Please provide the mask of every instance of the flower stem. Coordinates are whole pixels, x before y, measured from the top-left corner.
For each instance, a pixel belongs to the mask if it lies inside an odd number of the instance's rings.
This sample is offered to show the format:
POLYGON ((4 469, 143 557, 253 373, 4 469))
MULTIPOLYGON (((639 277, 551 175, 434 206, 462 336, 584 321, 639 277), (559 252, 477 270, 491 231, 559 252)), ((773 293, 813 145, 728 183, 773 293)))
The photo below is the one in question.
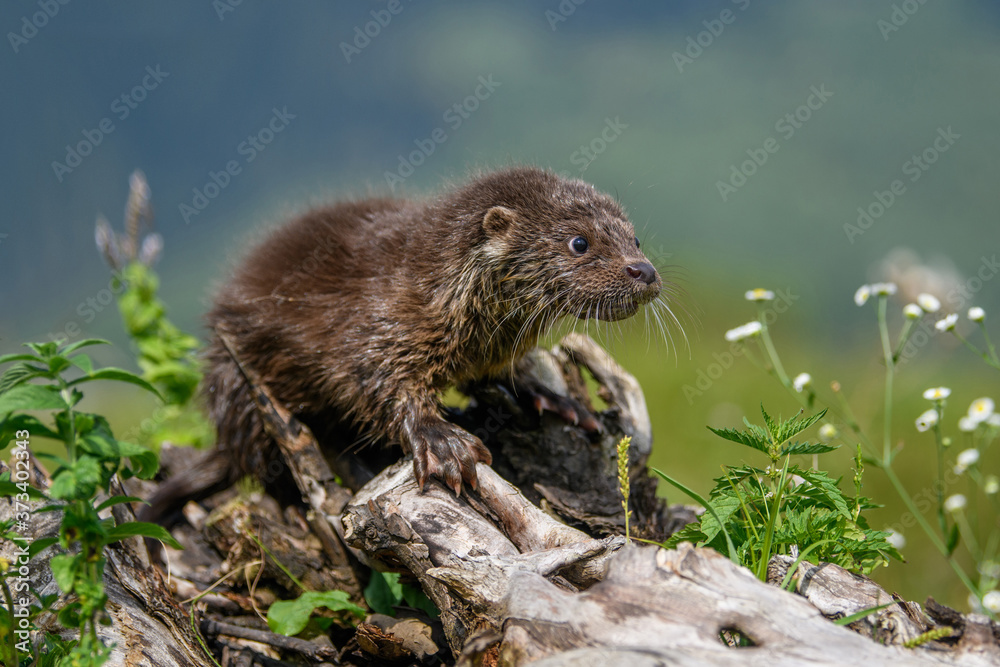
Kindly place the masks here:
POLYGON ((885 363, 885 384, 883 436, 883 466, 891 465, 891 424, 894 366, 893 353, 890 342, 886 315, 887 307, 887 295, 880 295, 878 305, 878 322, 881 338, 885 363))
POLYGON ((759 313, 758 318, 762 326, 760 336, 764 346, 780 382, 787 388, 791 388, 791 382, 784 370, 770 337, 764 310, 763 305, 759 303, 758 308, 759 313))
MULTIPOLYGON (((971 343, 954 329, 951 329, 952 333, 959 340, 971 351, 982 358, 987 365, 1000 370, 1000 362, 991 357, 991 355, 981 350, 971 343)), ((996 354, 995 350, 991 350, 994 358, 996 354)))
POLYGON ((911 514, 920 525, 935 547, 946 559, 968 590, 978 596, 980 595, 978 589, 961 567, 949 553, 945 545, 938 537, 935 532, 914 503, 893 469, 889 466, 883 466, 884 471, 911 514))
POLYGON ((981 329, 990 355, 995 365, 1000 366, 1000 358, 998 358, 996 350, 990 338, 984 321, 980 321, 979 324, 981 329))

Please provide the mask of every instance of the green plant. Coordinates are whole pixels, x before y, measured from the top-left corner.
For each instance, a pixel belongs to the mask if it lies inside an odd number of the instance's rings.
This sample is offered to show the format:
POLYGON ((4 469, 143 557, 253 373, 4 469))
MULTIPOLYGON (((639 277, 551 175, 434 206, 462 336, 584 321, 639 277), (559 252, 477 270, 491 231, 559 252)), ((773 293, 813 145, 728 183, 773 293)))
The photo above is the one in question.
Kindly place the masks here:
POLYGON ((624 515, 625 529, 625 537, 627 541, 630 537, 630 517, 631 513, 629 508, 630 488, 629 468, 628 459, 628 452, 631 441, 631 436, 624 436, 619 442, 617 446, 617 470, 620 496, 622 496, 622 506, 624 515))
MULTIPOLYGON (((126 382, 156 394, 156 390, 144 379, 119 368, 95 369, 90 358, 77 350, 107 341, 88 339, 60 347, 56 342, 27 344, 31 352, 1 356, 0 364, 11 364, 0 378, 0 450, 6 449, 12 441, 17 443, 16 459, 26 456, 29 438, 44 437, 63 443, 64 455, 37 454, 55 465, 46 494, 29 486, 26 474, 8 477, 0 482, 0 495, 14 498, 20 508, 32 497, 53 501, 39 511, 62 511, 58 537, 35 541, 31 546, 31 556, 58 542, 63 552, 49 559, 53 576, 65 598, 59 610, 52 609, 56 599, 39 600, 38 610, 53 610, 62 626, 79 630, 79 638, 69 645, 52 640, 65 655, 57 664, 99 665, 106 661, 111 649, 102 644, 97 634, 98 623, 106 622, 104 580, 105 546, 133 536, 151 537, 179 547, 161 526, 133 521, 115 525, 113 519, 101 518, 101 512, 117 504, 138 500, 117 494, 99 502, 97 497, 109 495, 113 476, 150 478, 158 467, 155 455, 143 446, 116 439, 105 417, 78 410, 83 384, 103 379, 126 382), (30 412, 48 412, 52 420, 47 423, 30 412)), ((4 664, 18 665, 17 654, 8 654, 4 664)), ((26 512, 17 516, 29 520, 26 512)))
MULTIPOLYGON (((801 553, 805 559, 835 563, 853 571, 869 573, 892 557, 900 559, 898 552, 887 540, 888 532, 871 530, 861 512, 875 506, 862 496, 847 497, 828 473, 790 463, 793 456, 824 454, 836 448, 823 443, 791 440, 824 417, 826 410, 808 418, 797 415, 787 420, 773 419, 761 406, 764 427, 745 420, 746 429, 709 429, 718 436, 767 455, 770 464, 763 468, 747 465, 724 467, 724 475, 716 479, 703 516, 671 537, 664 546, 671 548, 683 541, 712 547, 721 552, 735 553, 737 562, 749 568, 762 580, 766 580, 768 563, 775 554, 801 553)), ((860 468, 855 483, 860 492, 860 468)), ((654 470, 668 481, 673 481, 659 471, 654 470)))
MULTIPOLYGON (((988 398, 976 399, 957 424, 969 446, 957 455, 952 469, 947 469, 948 449, 955 440, 944 430, 944 412, 951 390, 945 386, 926 389, 922 394, 933 406, 914 420, 917 432, 932 432, 936 457, 936 479, 933 488, 936 528, 928 520, 894 468, 896 458, 904 448, 893 439, 892 418, 897 389, 895 379, 901 365, 911 360, 918 348, 911 340, 917 330, 916 322, 939 311, 942 303, 933 295, 920 293, 915 302, 903 306, 903 324, 894 342, 889 330, 888 315, 889 300, 898 292, 894 283, 876 283, 861 286, 854 295, 855 304, 863 306, 873 299, 876 304, 876 318, 884 370, 884 384, 881 447, 876 444, 878 438, 869 436, 854 414, 842 391, 839 381, 830 382, 834 400, 823 401, 814 389, 809 374, 802 373, 792 382, 785 373, 767 327, 764 304, 775 297, 769 290, 751 290, 746 299, 758 302, 758 319, 727 333, 727 339, 746 346, 754 338, 759 344, 760 360, 745 347, 748 359, 778 380, 804 407, 811 408, 815 402, 825 403, 856 438, 867 456, 865 461, 883 472, 914 519, 974 598, 974 608, 995 615, 1000 613, 1000 591, 995 589, 1000 582, 1000 534, 994 518, 1000 511, 1000 482, 996 475, 982 475, 978 465, 981 455, 1000 434, 1000 417, 994 411, 994 402, 988 398), (964 477, 970 480, 972 489, 986 497, 992 515, 984 523, 993 527, 989 535, 980 537, 966 514, 967 498, 962 494, 944 495, 945 486, 964 477), (976 563, 977 580, 965 570, 956 557, 956 550, 963 544, 976 563)), ((985 325, 985 313, 981 307, 971 307, 966 314, 969 320, 977 324, 984 338, 985 349, 979 349, 957 331, 958 314, 952 313, 939 318, 933 327, 940 333, 949 332, 992 368, 1000 368, 1000 362, 985 325)), ((832 423, 824 425, 829 439, 837 438, 839 430, 832 423)), ((902 536, 893 535, 894 542, 902 536)))
POLYGON ((405 603, 409 607, 422 610, 432 618, 440 617, 440 612, 430 599, 417 587, 401 583, 399 573, 385 573, 373 570, 371 574, 371 578, 364 591, 365 601, 374 612, 390 616, 396 616, 395 607, 405 603))
POLYGON ((150 202, 150 189, 142 172, 137 170, 130 177, 130 187, 125 216, 125 233, 121 235, 115 233, 105 218, 99 217, 96 226, 95 235, 98 248, 114 275, 124 286, 118 298, 118 305, 124 327, 134 345, 138 365, 144 379, 159 389, 165 402, 144 425, 141 431, 146 443, 157 445, 164 441, 204 446, 211 443, 213 431, 202 410, 192 402, 203 374, 196 356, 201 347, 198 339, 182 331, 168 319, 165 305, 158 296, 159 280, 153 268, 162 251, 163 240, 156 232, 143 235, 143 230, 152 227, 153 217, 150 202))

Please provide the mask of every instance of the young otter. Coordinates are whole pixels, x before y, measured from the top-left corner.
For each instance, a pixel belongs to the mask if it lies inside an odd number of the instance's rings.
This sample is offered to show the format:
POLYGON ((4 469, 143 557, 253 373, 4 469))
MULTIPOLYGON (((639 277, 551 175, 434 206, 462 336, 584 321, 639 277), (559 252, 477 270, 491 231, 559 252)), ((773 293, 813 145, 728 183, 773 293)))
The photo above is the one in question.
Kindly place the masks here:
MULTIPOLYGON (((477 437, 443 419, 437 396, 444 389, 511 373, 514 363, 535 345, 539 334, 563 315, 614 321, 628 317, 660 294, 662 280, 640 249, 635 233, 620 205, 588 184, 528 166, 491 172, 427 201, 366 199, 313 210, 278 229, 251 252, 233 278, 219 293, 207 320, 213 329, 225 331, 242 363, 257 372, 274 396, 314 430, 321 444, 329 433, 347 428, 365 439, 396 444, 413 454, 416 477, 422 487, 433 474, 459 494, 463 481, 476 486, 475 462, 491 463, 491 455, 477 437)), ((249 388, 233 358, 216 336, 209 347, 204 388, 218 435, 217 448, 201 470, 161 486, 160 497, 196 493, 248 474, 260 476, 280 452, 261 424, 249 388)))

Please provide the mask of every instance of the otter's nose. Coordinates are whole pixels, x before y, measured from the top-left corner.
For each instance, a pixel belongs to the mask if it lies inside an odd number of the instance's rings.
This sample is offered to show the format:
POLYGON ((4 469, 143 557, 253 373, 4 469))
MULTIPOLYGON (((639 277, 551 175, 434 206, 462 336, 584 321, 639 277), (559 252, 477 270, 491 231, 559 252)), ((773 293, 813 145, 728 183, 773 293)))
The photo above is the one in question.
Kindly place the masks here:
POLYGON ((648 285, 656 281, 657 275, 655 268, 649 262, 640 262, 625 267, 627 274, 634 279, 639 280, 648 285))

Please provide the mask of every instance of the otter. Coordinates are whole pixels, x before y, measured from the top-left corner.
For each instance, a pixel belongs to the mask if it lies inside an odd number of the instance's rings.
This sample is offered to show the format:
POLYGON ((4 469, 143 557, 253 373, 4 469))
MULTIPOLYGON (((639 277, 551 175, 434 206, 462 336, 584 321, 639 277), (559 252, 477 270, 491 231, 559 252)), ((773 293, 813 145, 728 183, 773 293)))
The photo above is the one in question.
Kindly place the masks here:
MULTIPOLYGON (((446 420, 438 399, 443 390, 508 375, 545 330, 564 316, 612 321, 627 318, 660 295, 663 280, 641 250, 634 228, 617 201, 588 184, 533 167, 513 167, 485 173, 425 201, 390 198, 363 199, 315 209, 276 229, 246 257, 232 279, 219 290, 207 319, 212 331, 225 331, 243 365, 252 369, 287 408, 312 429, 321 444, 345 432, 365 442, 394 443, 413 456, 415 476, 422 489, 432 475, 459 494, 464 482, 476 488, 476 462, 491 463, 491 454, 477 437, 446 420)), ((169 498, 202 497, 246 475, 261 477, 280 453, 258 416, 251 389, 229 351, 216 334, 209 345, 203 391, 218 434, 216 448, 198 468, 166 482, 152 501, 154 508, 169 498)), ((576 422, 587 414, 560 397, 537 395, 535 404, 576 422)))

